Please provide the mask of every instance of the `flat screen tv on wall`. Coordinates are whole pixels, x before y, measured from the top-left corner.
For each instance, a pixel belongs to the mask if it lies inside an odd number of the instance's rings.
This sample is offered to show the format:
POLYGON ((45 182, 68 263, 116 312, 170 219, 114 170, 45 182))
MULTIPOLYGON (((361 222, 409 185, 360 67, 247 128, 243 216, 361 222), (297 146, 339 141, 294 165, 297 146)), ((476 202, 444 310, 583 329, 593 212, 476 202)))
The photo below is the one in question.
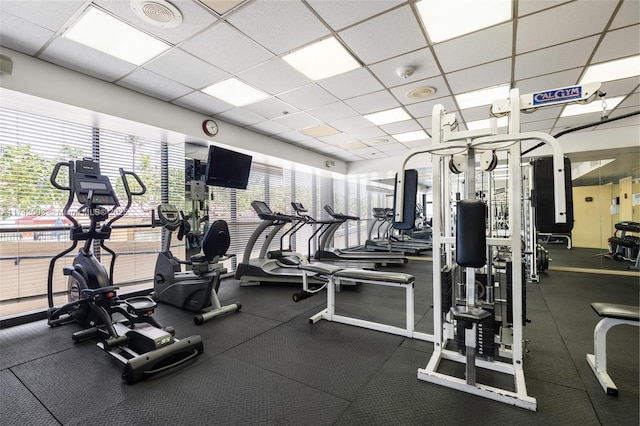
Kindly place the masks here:
POLYGON ((215 146, 209 146, 208 158, 206 166, 206 185, 242 189, 246 189, 248 182, 252 159, 252 156, 215 146))

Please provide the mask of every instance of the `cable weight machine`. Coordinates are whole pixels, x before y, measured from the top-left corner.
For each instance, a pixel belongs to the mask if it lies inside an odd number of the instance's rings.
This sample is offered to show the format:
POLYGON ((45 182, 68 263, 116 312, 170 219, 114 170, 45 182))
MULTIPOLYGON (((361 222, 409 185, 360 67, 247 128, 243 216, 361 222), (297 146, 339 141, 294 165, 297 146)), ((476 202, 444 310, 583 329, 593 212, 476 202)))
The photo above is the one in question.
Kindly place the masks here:
MULTIPOLYGON (((516 89, 511 90, 508 99, 493 101, 490 128, 455 132, 457 125, 455 115, 445 111, 442 105, 434 105, 432 117, 432 144, 412 150, 403 161, 401 171, 405 169, 409 159, 418 154, 427 153, 431 156, 433 175, 433 280, 434 350, 426 367, 418 370, 418 379, 534 411, 538 408, 536 399, 527 393, 523 366, 525 311, 525 269, 521 231, 523 227, 523 170, 521 166, 521 146, 523 141, 537 141, 551 148, 553 155, 551 159, 553 201, 550 205, 552 221, 559 225, 567 222, 565 161, 561 147, 555 138, 540 132, 520 133, 520 111, 572 102, 586 102, 600 95, 598 83, 524 95, 516 89), (508 178, 506 193, 508 214, 506 228, 507 232, 494 234, 490 232, 493 223, 485 202, 491 203, 492 191, 478 191, 476 172, 491 172, 495 166, 497 153, 506 154, 508 178), (498 373, 512 377, 512 385, 479 383, 475 376, 477 367, 489 371, 489 380, 498 373), (448 172, 464 174, 464 190, 452 200, 452 188, 448 172), (492 254, 497 247, 505 247, 509 257, 501 265, 494 265, 492 254), (438 368, 443 360, 463 366, 465 373, 444 371, 438 368), (498 134, 497 115, 509 116, 507 134, 498 134)), ((395 221, 403 221, 403 173, 397 173, 395 221)))

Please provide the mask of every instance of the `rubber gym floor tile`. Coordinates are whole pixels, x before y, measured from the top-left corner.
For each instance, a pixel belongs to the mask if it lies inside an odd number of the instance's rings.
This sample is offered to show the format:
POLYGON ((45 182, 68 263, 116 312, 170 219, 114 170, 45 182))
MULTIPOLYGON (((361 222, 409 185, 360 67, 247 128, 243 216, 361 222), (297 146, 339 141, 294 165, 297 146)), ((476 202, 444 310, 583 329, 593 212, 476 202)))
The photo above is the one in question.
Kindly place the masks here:
POLYGON ((524 338, 528 341, 527 345, 528 351, 523 353, 523 362, 525 375, 536 379, 579 389, 584 389, 582 381, 578 374, 574 363, 557 328, 557 324, 548 312, 530 309, 527 316, 531 321, 523 330, 524 338))
POLYGON ((322 321, 312 325, 308 323, 308 318, 314 311, 273 329, 249 341, 230 350, 226 354, 307 385, 347 400, 354 399, 363 385, 374 376, 376 372, 402 341, 402 337, 337 323, 322 321))
POLYGON ((45 426, 50 425, 59 425, 58 422, 37 399, 13 374, 9 369, 0 371, 0 415, 1 423, 6 426, 39 425, 45 426))
POLYGON ((209 356, 206 352, 202 355, 165 375, 141 381, 133 385, 127 385, 121 378, 122 366, 95 345, 95 340, 78 344, 72 348, 22 364, 12 368, 14 374, 45 407, 64 425, 96 410, 96 406, 110 406, 127 399, 146 389, 160 384, 205 361, 209 356))
POLYGON ((318 296, 309 298, 301 301, 297 303, 292 301, 292 295, 302 289, 302 285, 280 284, 267 283, 256 286, 249 286, 241 287, 238 292, 238 300, 242 305, 242 311, 247 313, 281 322, 285 322, 290 320, 310 309, 320 306, 326 298, 323 291, 318 296))
POLYGON ((361 392, 356 399, 339 419, 336 425, 388 425, 392 424, 413 425, 461 425, 465 424, 484 425, 542 424, 551 425, 581 424, 588 425, 599 424, 584 392, 542 382, 532 385, 529 394, 535 397, 534 391, 544 392, 546 396, 538 400, 538 412, 534 412, 420 380, 416 376, 418 368, 423 368, 426 364, 423 353, 400 347, 361 392), (589 409, 577 413, 568 413, 566 409, 556 407, 563 400, 575 407, 576 402, 589 409), (554 407, 540 407, 549 403, 554 407))
POLYGON ((121 401, 111 406, 104 406, 98 411, 68 423, 80 425, 122 425, 126 424, 145 425, 279 425, 331 425, 346 408, 348 402, 277 374, 256 367, 241 361, 222 355, 210 360, 206 365, 202 364, 167 382, 121 401))
POLYGON ((2 369, 30 361, 51 354, 65 350, 74 346, 74 343, 71 336, 73 332, 82 329, 76 324, 71 324, 55 327, 49 327, 44 319, 42 320, 0 330, 0 369, 2 369))

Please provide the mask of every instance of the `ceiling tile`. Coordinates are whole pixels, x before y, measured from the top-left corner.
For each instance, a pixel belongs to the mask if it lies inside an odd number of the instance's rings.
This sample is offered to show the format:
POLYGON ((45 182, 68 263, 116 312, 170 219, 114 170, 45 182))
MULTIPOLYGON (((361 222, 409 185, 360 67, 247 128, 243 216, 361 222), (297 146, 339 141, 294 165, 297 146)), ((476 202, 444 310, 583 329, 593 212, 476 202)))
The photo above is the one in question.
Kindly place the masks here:
POLYGON ((371 64, 418 49, 425 47, 426 41, 416 22, 416 18, 409 5, 406 5, 343 31, 338 34, 351 48, 354 53, 366 64, 371 64), (397 40, 403 40, 399 44, 397 40))
POLYGON ((414 141, 410 141, 401 143, 408 148, 411 149, 426 147, 427 146, 429 142, 428 142, 424 140, 418 140, 414 141))
POLYGON ((436 89, 435 96, 440 97, 449 95, 449 91, 446 85, 444 78, 440 76, 439 76, 395 87, 390 89, 392 93, 402 105, 408 105, 422 102, 426 99, 416 99, 408 97, 408 93, 421 87, 432 87, 436 89))
POLYGON ((344 1, 323 0, 307 0, 311 6, 321 17, 326 22, 335 30, 339 30, 360 21, 364 20, 404 2, 404 0, 384 0, 386 1, 374 0, 344 1))
MULTIPOLYGON (((413 117, 416 118, 420 117, 431 117, 433 111, 433 107, 438 104, 443 106, 447 112, 455 112, 457 108, 452 97, 449 96, 441 98, 438 98, 406 106, 406 108, 413 117)), ((430 118, 429 119, 429 127, 431 127, 431 122, 430 118)))
POLYGON ((640 54, 640 23, 626 28, 608 32, 598 47, 594 56, 591 62, 592 64, 609 61, 618 58, 636 55, 640 54))
POLYGON ((525 17, 518 20, 518 31, 516 41, 516 53, 519 54, 570 41, 600 33, 605 27, 617 3, 610 1, 600 1, 581 0, 525 17))
POLYGON ((268 119, 273 119, 284 115, 298 112, 298 109, 274 97, 270 97, 270 98, 244 106, 245 110, 249 111, 268 119))
MULTIPOLYGON (((35 1, 0 1, 0 10, 4 11, 12 15, 33 23, 41 27, 55 32, 61 28, 71 17, 83 8, 84 0, 48 1, 35 1)), ((2 25, 6 24, 3 15, 2 25)))
MULTIPOLYGON (((551 130, 556 121, 554 118, 550 120, 534 121, 526 123, 521 123, 521 131, 526 132, 536 132, 541 131, 547 133, 551 130)), ((523 144, 523 151, 526 149, 523 144)), ((537 143, 532 144, 536 145, 537 143)))
POLYGON ((597 36, 584 39, 516 56, 515 63, 515 79, 520 80, 539 75, 547 74, 577 67, 585 64, 584 58, 589 57, 590 53, 594 48, 597 41, 597 36))
POLYGON ((345 102, 355 110, 361 114, 366 114, 385 110, 399 107, 400 105, 398 102, 388 91, 384 90, 370 94, 360 96, 345 100, 345 102))
POLYGON ((379 91, 385 88, 371 75, 369 71, 363 68, 358 69, 319 81, 317 84, 324 88, 338 98, 344 99, 379 91))
POLYGON ((478 65, 510 57, 512 53, 512 30, 513 24, 509 22, 484 30, 435 45, 434 48, 436 55, 442 67, 445 72, 451 72, 478 65))
POLYGON ((572 0, 530 0, 526 1, 518 1, 518 16, 523 16, 553 7, 559 6, 560 4, 565 3, 572 0))
POLYGON ((117 84, 135 91, 167 101, 181 97, 193 91, 193 89, 147 70, 143 69, 138 69, 117 82, 117 84))
POLYGON ((291 128, 280 123, 273 121, 265 121, 258 123, 247 126, 248 129, 267 135, 273 135, 277 134, 284 133, 291 131, 291 128))
POLYGON ((384 144, 380 144, 374 145, 379 151, 388 152, 405 152, 409 150, 406 147, 400 143, 396 142, 389 142, 391 143, 384 144))
POLYGON ((228 73, 180 49, 174 48, 156 58, 143 66, 148 70, 172 79, 194 89, 201 89, 229 77, 228 73))
POLYGON ((325 136, 317 139, 327 144, 338 145, 353 142, 355 138, 347 134, 343 133, 339 133, 333 135, 325 136))
POLYGON ((374 64, 369 66, 370 70, 388 87, 392 87, 436 76, 440 73, 436 63, 429 49, 425 48, 407 54, 374 64), (407 67, 413 67, 415 70, 412 75, 405 79, 399 76, 398 70, 407 67))
POLYGON ((404 121, 380 126, 380 128, 390 135, 404 133, 412 131, 422 130, 419 124, 414 120, 406 120, 404 121))
POLYGON ((241 126, 246 126, 258 123, 264 121, 264 118, 245 110, 239 108, 235 108, 215 115, 215 117, 218 117, 224 121, 241 126))
POLYGON ((278 134, 276 137, 281 140, 289 142, 300 142, 304 140, 309 140, 310 138, 302 133, 296 130, 292 131, 290 131, 283 133, 278 134))
POLYGON ((292 129, 298 130, 306 128, 315 126, 321 123, 320 121, 309 115, 303 112, 296 113, 282 116, 273 121, 283 124, 292 129))
POLYGON ((245 7, 227 18, 230 23, 250 37, 257 41, 263 46, 278 55, 295 49, 300 46, 329 34, 328 30, 302 2, 292 1, 265 1, 252 3, 250 7, 245 7))
MULTIPOLYGON (((24 53, 28 55, 33 55, 37 52, 54 36, 54 32, 4 12, 0 12, 0 38, 2 46, 24 53)), ((0 2, 1 5, 8 2, 0 2)))
POLYGON ((640 76, 623 79, 604 82, 600 90, 606 93, 606 97, 610 98, 616 96, 625 96, 630 93, 632 93, 637 89, 640 82, 640 76))
POLYGON ((515 85, 519 90, 521 95, 525 94, 538 92, 550 89, 565 87, 574 85, 577 83, 583 68, 575 68, 569 70, 553 73, 531 78, 516 81, 515 85))
POLYGON ((97 0, 92 1, 102 8, 120 17, 131 24, 157 37, 173 44, 177 44, 183 40, 192 36, 218 21, 218 18, 196 2, 189 0, 171 0, 170 2, 179 10, 183 17, 182 23, 179 26, 171 28, 165 28, 149 23, 137 16, 130 6, 131 1, 97 0))
POLYGON ((317 147, 321 145, 322 144, 315 139, 306 139, 304 140, 296 141, 295 144, 304 147, 316 149, 317 147))
POLYGON ((512 62, 510 58, 478 66, 473 68, 447 74, 447 80, 454 94, 457 94, 500 85, 509 83, 511 79, 511 74, 512 62))
POLYGON ((611 29, 616 29, 624 26, 637 24, 640 16, 640 2, 636 1, 624 1, 621 7, 616 15, 612 24, 611 29))
POLYGON ((336 102, 308 110, 307 112, 311 115, 315 117, 324 122, 328 122, 344 118, 352 117, 358 114, 354 110, 342 102, 336 102))
POLYGON ((344 151, 340 148, 336 146, 324 144, 322 144, 317 146, 316 145, 315 149, 320 152, 327 153, 334 153, 344 151))
POLYGON ((136 66, 132 64, 70 40, 59 37, 54 40, 44 51, 40 56, 40 58, 55 64, 111 82, 115 81, 136 69, 136 66))
POLYGON ((360 140, 374 138, 382 137, 384 138, 388 137, 386 133, 377 126, 373 126, 371 127, 367 127, 356 129, 349 130, 349 134, 355 138, 360 140))
POLYGON ((180 44, 179 47, 184 50, 195 55, 219 68, 232 74, 270 59, 274 56, 263 48, 232 27, 225 23, 219 23, 190 39, 180 44), (243 52, 243 54, 238 54, 238 52, 243 52))
POLYGON ((264 91, 274 95, 300 87, 311 83, 311 81, 280 58, 273 59, 241 72, 237 74, 240 79, 256 87, 260 87, 264 91))
POLYGON ((284 101, 302 110, 313 108, 332 103, 337 101, 337 99, 320 87, 315 84, 310 84, 281 94, 277 97, 284 101))
POLYGON ((344 132, 348 132, 365 128, 371 127, 372 123, 365 118, 358 116, 348 118, 330 122, 329 124, 333 127, 344 132))
POLYGON ((180 98, 173 100, 172 103, 186 108, 195 110, 204 114, 205 115, 212 115, 233 109, 234 106, 204 93, 199 91, 194 91, 180 98))

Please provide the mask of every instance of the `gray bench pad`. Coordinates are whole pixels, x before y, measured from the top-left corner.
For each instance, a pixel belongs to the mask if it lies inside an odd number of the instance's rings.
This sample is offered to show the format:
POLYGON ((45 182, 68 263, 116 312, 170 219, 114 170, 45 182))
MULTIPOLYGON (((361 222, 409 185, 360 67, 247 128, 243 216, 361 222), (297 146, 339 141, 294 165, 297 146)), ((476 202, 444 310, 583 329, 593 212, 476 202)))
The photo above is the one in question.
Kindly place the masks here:
POLYGON ((415 278, 413 275, 403 273, 380 271, 374 271, 349 268, 340 270, 334 273, 334 277, 339 278, 352 279, 356 280, 390 282, 400 284, 410 284, 414 282, 415 278))
POLYGON ((607 317, 635 321, 640 321, 640 308, 637 306, 624 305, 608 303, 592 303, 591 306, 598 315, 602 317, 607 317))
POLYGON ((302 264, 298 265, 298 269, 316 273, 322 275, 332 275, 344 268, 343 267, 331 264, 324 263, 318 262, 307 264, 302 264))
POLYGON ((338 278, 354 280, 387 282, 406 285, 414 282, 416 278, 412 275, 404 273, 380 271, 374 271, 352 268, 348 268, 344 269, 343 267, 321 262, 315 262, 308 264, 302 264, 298 265, 299 269, 323 275, 331 275, 338 278))

